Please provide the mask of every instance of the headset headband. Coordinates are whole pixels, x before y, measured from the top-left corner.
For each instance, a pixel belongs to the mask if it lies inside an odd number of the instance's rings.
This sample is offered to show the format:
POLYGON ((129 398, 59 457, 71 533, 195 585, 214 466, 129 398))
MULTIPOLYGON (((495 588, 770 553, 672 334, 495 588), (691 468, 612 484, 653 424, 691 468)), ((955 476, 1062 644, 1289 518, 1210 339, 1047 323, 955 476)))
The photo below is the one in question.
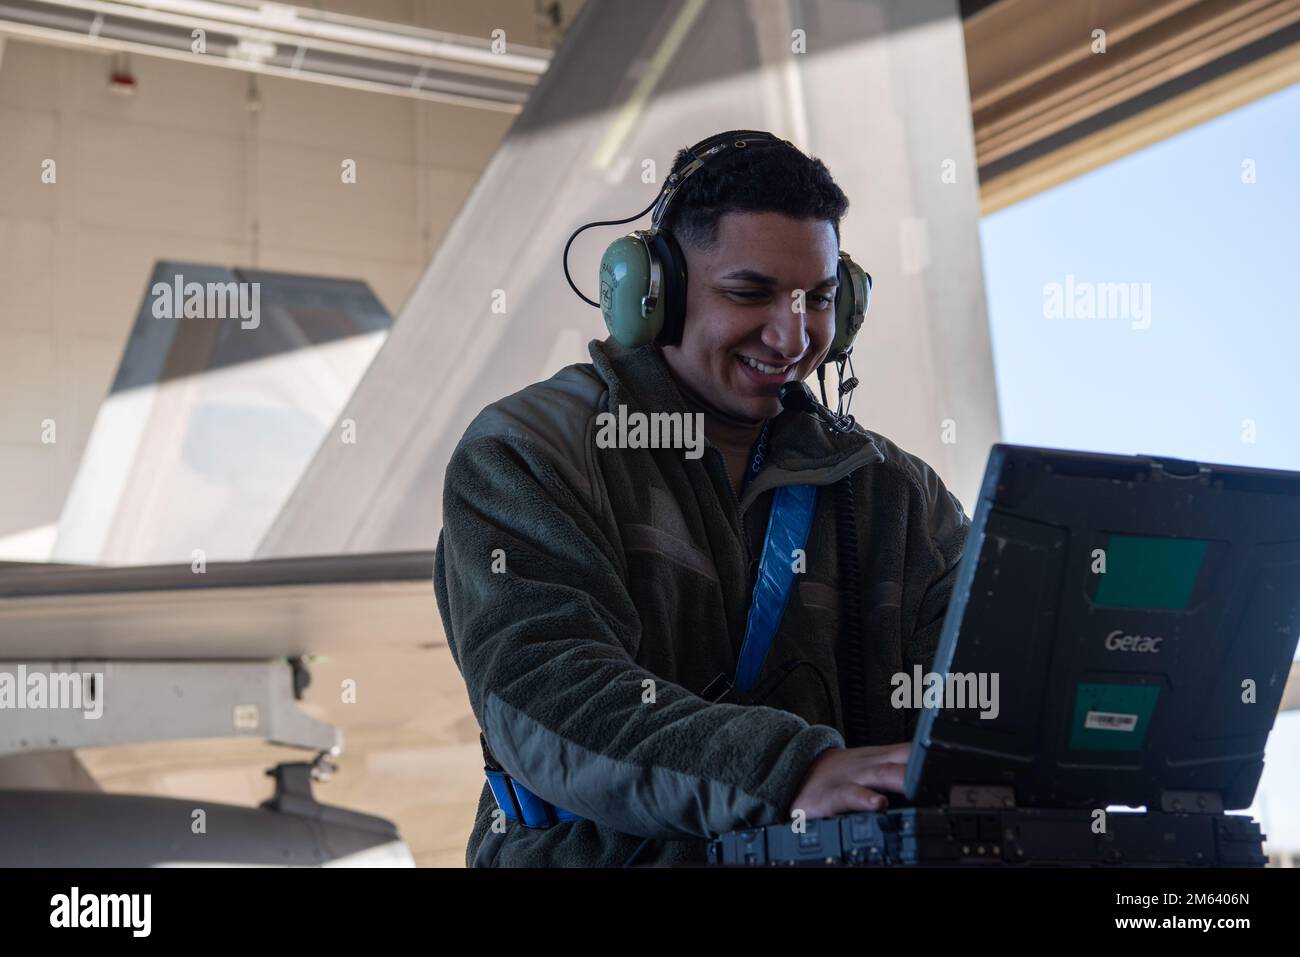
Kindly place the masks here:
POLYGON ((751 130, 733 130, 711 136, 689 148, 687 152, 694 158, 679 171, 672 173, 666 180, 660 198, 653 207, 652 228, 659 229, 676 195, 689 177, 706 165, 714 164, 729 155, 752 146, 773 146, 781 144, 794 147, 788 140, 782 140, 767 132, 751 130))

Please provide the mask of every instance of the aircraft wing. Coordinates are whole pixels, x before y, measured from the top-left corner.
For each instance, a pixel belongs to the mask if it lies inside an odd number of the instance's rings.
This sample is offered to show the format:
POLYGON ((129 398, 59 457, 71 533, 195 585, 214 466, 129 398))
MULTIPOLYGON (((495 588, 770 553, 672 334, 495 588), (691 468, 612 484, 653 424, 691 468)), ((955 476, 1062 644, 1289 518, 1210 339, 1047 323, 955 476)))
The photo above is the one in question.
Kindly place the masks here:
POLYGON ((211 563, 201 572, 185 564, 141 566, 9 565, 0 569, 0 660, 35 659, 261 659, 317 654, 376 645, 410 647, 444 644, 432 587, 433 551, 406 552, 211 563))

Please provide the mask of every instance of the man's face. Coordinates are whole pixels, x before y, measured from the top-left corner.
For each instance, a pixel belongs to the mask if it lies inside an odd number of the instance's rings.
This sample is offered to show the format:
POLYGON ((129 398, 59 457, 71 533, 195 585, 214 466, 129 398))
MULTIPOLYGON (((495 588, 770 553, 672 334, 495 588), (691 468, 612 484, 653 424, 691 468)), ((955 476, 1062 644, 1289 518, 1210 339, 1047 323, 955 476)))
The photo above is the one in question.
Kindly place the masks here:
POLYGON ((703 252, 683 243, 688 273, 686 314, 681 344, 662 348, 665 360, 677 378, 700 399, 733 418, 755 421, 774 416, 781 410, 777 390, 786 382, 803 380, 822 362, 834 337, 834 301, 837 285, 838 243, 830 221, 792 218, 780 213, 733 212, 719 218, 717 249, 703 252), (799 312, 798 290, 803 290, 803 311, 799 312))

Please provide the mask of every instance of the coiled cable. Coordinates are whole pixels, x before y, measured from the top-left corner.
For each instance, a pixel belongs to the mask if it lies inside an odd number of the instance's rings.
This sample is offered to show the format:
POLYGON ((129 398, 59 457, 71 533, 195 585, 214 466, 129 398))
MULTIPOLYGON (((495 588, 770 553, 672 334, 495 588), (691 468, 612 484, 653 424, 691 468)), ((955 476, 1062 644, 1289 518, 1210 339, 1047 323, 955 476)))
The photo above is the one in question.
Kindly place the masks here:
POLYGON ((865 746, 868 741, 866 669, 866 653, 863 623, 862 589, 852 474, 837 481, 835 487, 837 542, 839 553, 840 619, 839 676, 845 738, 848 747, 865 746))

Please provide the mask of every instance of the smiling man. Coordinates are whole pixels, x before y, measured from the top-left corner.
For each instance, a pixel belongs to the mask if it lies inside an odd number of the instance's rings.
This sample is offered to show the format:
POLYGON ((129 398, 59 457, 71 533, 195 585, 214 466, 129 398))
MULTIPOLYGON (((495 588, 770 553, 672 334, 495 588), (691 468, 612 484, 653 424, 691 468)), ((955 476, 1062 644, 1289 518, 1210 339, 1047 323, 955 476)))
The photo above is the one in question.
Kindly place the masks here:
MULTIPOLYGON (((735 828, 886 807, 888 792, 899 793, 916 713, 891 707, 892 676, 930 667, 969 524, 959 504, 928 465, 880 435, 807 408, 783 410, 777 390, 814 374, 838 342, 837 297, 855 294, 843 288, 838 225, 849 203, 823 164, 771 135, 733 131, 677 153, 673 192, 656 215, 657 229, 634 240, 662 257, 651 272, 660 282, 632 319, 658 322, 645 345, 592 341, 591 363, 572 366, 483 410, 461 439, 447 470, 434 584, 449 643, 483 733, 487 776, 466 854, 470 866, 702 863, 708 838, 735 828), (596 441, 599 419, 612 415, 697 417, 706 438, 702 455, 656 443, 596 441), (786 554, 772 544, 795 512, 790 503, 804 502, 799 547, 786 554), (789 565, 774 609, 755 582, 782 579, 778 565, 789 565)), ((622 270, 602 268, 602 303, 609 323, 622 270)))

